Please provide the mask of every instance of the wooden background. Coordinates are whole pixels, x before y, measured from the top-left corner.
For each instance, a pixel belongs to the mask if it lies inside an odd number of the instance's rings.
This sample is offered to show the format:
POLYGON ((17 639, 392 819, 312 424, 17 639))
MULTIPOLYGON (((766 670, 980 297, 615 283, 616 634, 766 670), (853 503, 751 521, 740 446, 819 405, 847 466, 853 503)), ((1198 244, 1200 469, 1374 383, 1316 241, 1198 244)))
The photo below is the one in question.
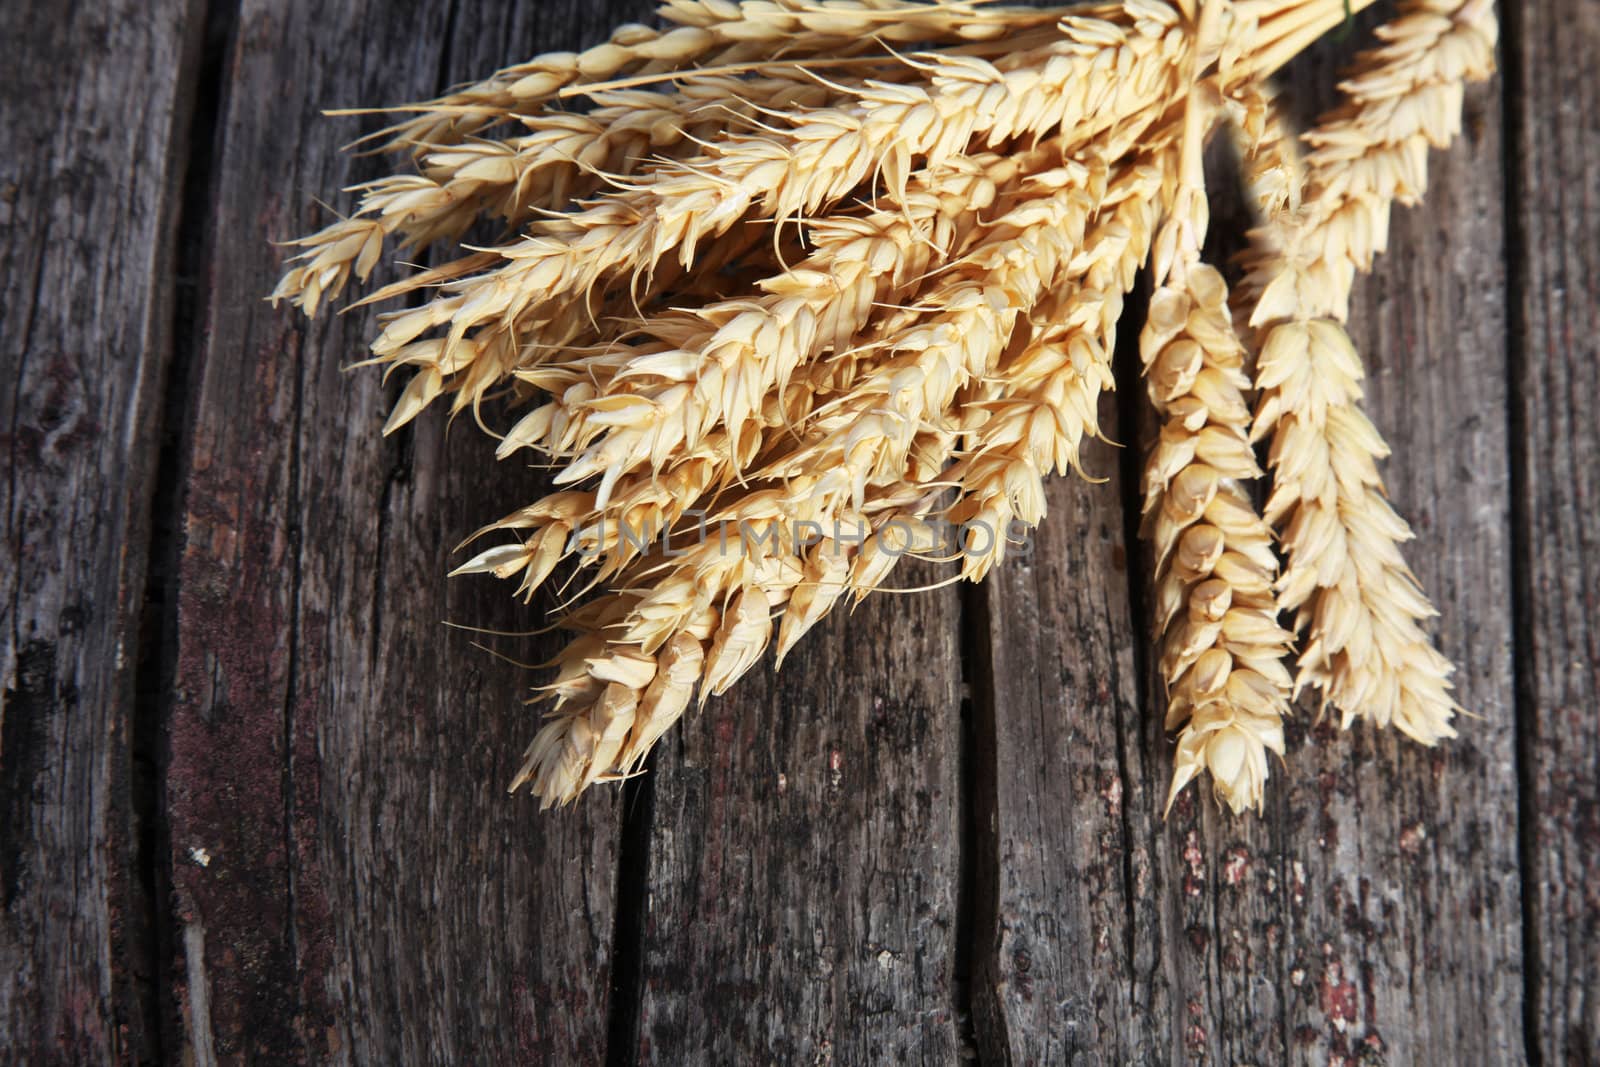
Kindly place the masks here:
MULTIPOLYGON (((644 781, 552 815, 502 791, 535 724, 518 699, 527 674, 480 652, 442 620, 514 629, 531 625, 495 582, 441 577, 457 537, 536 491, 522 472, 488 463, 482 439, 433 415, 385 442, 378 375, 341 372, 371 328, 366 314, 306 322, 263 303, 281 262, 268 241, 305 232, 326 218, 313 199, 378 171, 337 148, 373 124, 318 116, 322 106, 409 100, 535 52, 595 42, 615 22, 647 16, 642 0, 109 0, 103 3, 0 3, 0 434, 5 434, 4 707, 0 733, 0 1055, 6 1062, 1045 1063, 1584 1063, 1600 1061, 1600 526, 1600 78, 1600 5, 1591 0, 1507 4, 1499 79, 1468 94, 1465 136, 1436 161, 1428 204, 1396 215, 1391 252, 1359 290, 1354 331, 1371 364, 1371 412, 1396 448, 1385 472, 1419 536, 1411 557, 1443 613, 1436 633, 1478 718, 1439 751, 1297 720, 1263 818, 1227 818, 1190 791, 1166 822, 1159 817, 1171 749, 1150 706, 1139 557, 1125 553, 1131 453, 1090 451, 1108 486, 1057 480, 1036 552, 979 587, 876 600, 808 637, 780 678, 765 667, 669 736, 644 781)), ((1355 40, 1327 46, 1290 74, 1309 111, 1355 40)))

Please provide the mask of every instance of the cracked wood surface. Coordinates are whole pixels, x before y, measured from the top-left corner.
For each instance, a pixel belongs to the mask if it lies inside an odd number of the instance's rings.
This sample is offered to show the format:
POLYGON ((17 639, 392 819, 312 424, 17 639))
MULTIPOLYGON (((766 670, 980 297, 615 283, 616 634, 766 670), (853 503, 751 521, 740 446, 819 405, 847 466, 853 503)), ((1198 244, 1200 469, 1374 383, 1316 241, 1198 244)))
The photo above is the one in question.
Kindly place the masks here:
MULTIPOLYGON (((655 761, 637 1051, 642 1063, 950 1063, 958 1052, 956 949, 961 856, 958 766, 962 708, 958 593, 947 588, 908 596, 884 594, 830 616, 801 641, 777 675, 759 671, 722 700, 714 699, 666 738, 655 761)), ((897 566, 891 586, 912 588, 937 579, 936 567, 897 566)))
POLYGON ((514 41, 518 51, 551 44, 577 6, 478 5, 468 16, 437 0, 343 5, 244 2, 231 31, 205 240, 206 305, 194 367, 194 418, 188 464, 167 793, 176 920, 185 957, 177 998, 185 1044, 203 1061, 194 1005, 209 1004, 208 1041, 218 1059, 396 1062, 505 1061, 538 1053, 555 1062, 581 1062, 605 1047, 618 827, 617 794, 556 819, 503 795, 535 719, 517 700, 526 675, 472 647, 473 635, 441 627, 444 619, 504 630, 529 626, 499 589, 443 579, 445 555, 468 519, 536 491, 524 472, 483 462, 480 440, 437 419, 385 440, 376 431, 388 402, 378 376, 343 372, 372 328, 371 313, 304 319, 264 304, 283 256, 267 243, 313 229, 325 213, 311 198, 373 175, 380 161, 341 154, 339 146, 382 123, 322 118, 324 106, 422 98, 489 65, 514 41))
POLYGON ((1588 407, 1600 393, 1600 90, 1594 76, 1594 57, 1600 53, 1600 8, 1580 0, 1520 5, 1510 15, 1506 46, 1514 72, 1509 117, 1519 136, 1510 157, 1512 236, 1525 254, 1514 261, 1511 346, 1513 501, 1519 536, 1519 703, 1524 710, 1518 757, 1523 781, 1522 870, 1528 930, 1530 1047, 1548 1063, 1600 1063, 1600 744, 1600 525, 1600 423, 1588 407))
MULTIPOLYGON (((314 198, 382 171, 337 149, 383 120, 320 117, 320 107, 414 99, 543 49, 580 47, 650 10, 647 1, 454 2, 197 1, 87 8, 4 7, 7 98, 38 101, 0 131, 0 355, 9 374, 5 668, 0 753, 0 1062, 960 1062, 1600 1062, 1600 853, 1592 514, 1600 439, 1579 409, 1600 376, 1593 56, 1600 11, 1581 0, 1507 10, 1503 79, 1469 91, 1464 137, 1433 163, 1427 203, 1395 214, 1391 251, 1356 289, 1352 333, 1369 364, 1369 410, 1396 450, 1383 473, 1417 533, 1409 555, 1440 608, 1439 643, 1461 667, 1462 738, 1431 752, 1362 729, 1340 734, 1303 703, 1262 819, 1224 817, 1192 789, 1161 819, 1170 755, 1143 649, 1143 558, 1125 550, 1129 464, 1109 446, 1085 454, 1107 485, 1056 479, 1037 546, 980 587, 877 598, 816 628, 777 676, 766 666, 667 736, 647 778, 546 816, 502 792, 535 720, 518 701, 529 674, 472 646, 474 640, 529 661, 552 646, 443 629, 442 620, 517 631, 538 624, 493 582, 442 577, 459 536, 540 490, 533 473, 491 463, 475 428, 430 415, 387 441, 377 433, 399 384, 340 368, 360 354, 371 313, 305 320, 263 304, 283 256, 268 244, 325 220, 314 198)), ((1324 102, 1351 41, 1327 43, 1287 75, 1307 115, 1324 102)))
POLYGON ((0 139, 0 418, 6 474, 0 481, 7 546, 0 567, 0 672, 0 1060, 93 1062, 146 1055, 159 1039, 145 1006, 155 981, 149 893, 136 859, 148 823, 130 799, 149 767, 136 764, 133 716, 162 395, 174 301, 174 225, 187 122, 186 81, 194 68, 198 3, 159 0, 94 4, 63 23, 52 5, 0 5, 0 98, 6 101, 0 139))

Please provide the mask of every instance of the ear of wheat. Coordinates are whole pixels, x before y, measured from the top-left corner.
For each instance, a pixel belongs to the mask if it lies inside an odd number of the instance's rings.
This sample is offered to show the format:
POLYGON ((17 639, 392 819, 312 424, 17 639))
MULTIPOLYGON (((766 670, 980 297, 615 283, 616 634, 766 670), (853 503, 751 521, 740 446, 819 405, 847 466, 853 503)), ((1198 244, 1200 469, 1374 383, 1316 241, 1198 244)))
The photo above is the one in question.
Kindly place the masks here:
POLYGON ((1383 249, 1389 206, 1421 197, 1428 151, 1457 132, 1463 83, 1490 73, 1496 28, 1488 0, 1408 0, 1342 85, 1346 102, 1298 138, 1271 92, 1272 72, 1369 0, 1127 0, 1040 10, 952 0, 666 0, 660 29, 629 25, 585 53, 543 56, 399 113, 381 147, 410 155, 415 169, 357 187, 356 212, 301 240, 273 296, 313 314, 393 251, 456 243, 481 219, 504 227, 504 240, 394 281, 362 302, 422 294, 421 303, 384 314, 369 361, 410 374, 386 433, 443 399, 493 434, 495 455, 554 463, 556 490, 477 531, 498 538, 455 570, 508 578, 527 599, 561 575, 562 622, 574 635, 536 695, 551 705, 516 777, 549 805, 630 774, 691 703, 726 691, 775 644, 778 661, 838 603, 882 588, 906 554, 959 560, 960 576, 980 580, 1044 515, 1044 477, 1078 471, 1084 436, 1096 436, 1123 299, 1147 264, 1155 287, 1138 343, 1160 432, 1144 467, 1144 531, 1151 544, 1155 636, 1177 750, 1171 797, 1202 773, 1234 811, 1259 806, 1293 692, 1310 685, 1341 712, 1431 743, 1451 734, 1450 668, 1419 625, 1432 610, 1396 548, 1410 533, 1385 500, 1375 461, 1387 450, 1360 408, 1362 366, 1343 328, 1353 276, 1383 249), (1201 254, 1209 216, 1199 151, 1217 129, 1233 136, 1259 217, 1245 278, 1233 291, 1201 254), (1273 488, 1257 512, 1255 442, 1265 442, 1273 488), (1296 675, 1284 664, 1296 637, 1277 622, 1283 610, 1300 636, 1296 675))

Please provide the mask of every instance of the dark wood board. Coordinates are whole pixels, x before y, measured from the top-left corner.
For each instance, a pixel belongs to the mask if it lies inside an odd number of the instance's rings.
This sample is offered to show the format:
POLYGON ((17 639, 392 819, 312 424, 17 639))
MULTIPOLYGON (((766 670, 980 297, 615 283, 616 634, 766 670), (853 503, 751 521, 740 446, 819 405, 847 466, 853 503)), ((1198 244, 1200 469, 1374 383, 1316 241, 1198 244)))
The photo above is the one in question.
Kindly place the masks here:
POLYGON ((0 93, 6 116, 0 127, 0 363, 6 383, 0 403, 6 474, 0 481, 7 546, 0 564, 0 673, 4 689, 0 738, 0 1059, 6 1062, 101 1061, 143 1054, 153 1045, 156 947, 149 939, 151 903, 140 860, 152 828, 132 800, 148 769, 135 766, 134 699, 162 396, 173 312, 175 224, 193 73, 198 58, 197 3, 164 0, 60 7, 23 3, 0 6, 0 93))
MULTIPOLYGON (((643 982, 637 1050, 642 1063, 950 1063, 956 1057, 959 1002, 955 972, 961 856, 958 762, 961 737, 960 607, 956 591, 949 587, 934 593, 874 596, 852 613, 843 609, 805 636, 775 677, 768 665, 680 725, 656 758, 642 950, 643 982)), ((895 570, 890 587, 921 586, 949 572, 909 562, 895 570)))
MULTIPOLYGON (((986 624, 976 679, 983 683, 977 741, 976 893, 973 1010, 983 1063, 1068 1063, 1100 1055, 1110 1062, 1162 1062, 1171 1046, 1162 1020, 1171 1016, 1170 985, 1151 949, 1167 942, 1156 857, 1166 770, 1163 754, 1146 751, 1139 679, 1139 629, 1133 617, 1120 457, 1111 446, 1096 442, 1085 448, 1085 468, 1106 482, 1097 485, 1061 478, 1048 485, 1048 513, 1029 554, 1012 558, 973 597, 986 624)), ((1108 417, 1104 429, 1113 440, 1122 437, 1118 421, 1108 417)))
MULTIPOLYGON (((478 5, 469 12, 422 0, 407 4, 243 4, 232 31, 207 242, 207 304, 193 373, 195 413, 187 478, 168 789, 184 1047, 200 1062, 258 1057, 391 1063, 529 1058, 577 1063, 605 1050, 618 821, 616 793, 602 794, 578 812, 539 817, 532 802, 503 793, 537 720, 519 701, 531 676, 473 647, 473 637, 443 622, 521 631, 542 622, 489 580, 445 580, 450 547, 474 527, 532 498, 538 485, 523 469, 493 465, 476 430, 434 415, 387 441, 378 435, 388 402, 378 375, 342 370, 362 354, 371 314, 305 320, 264 303, 283 258, 267 242, 304 233, 329 218, 313 200, 376 171, 382 162, 340 154, 339 146, 379 123, 321 117, 321 107, 411 101, 566 33, 574 43, 601 30, 577 23, 578 4, 514 13, 515 5, 478 5)), ((512 651, 536 660, 542 649, 525 641, 512 651)))
POLYGON ((1519 752, 1522 792, 1522 874, 1528 909, 1528 1017, 1532 1050, 1547 1063, 1600 1063, 1600 646, 1600 425, 1588 407, 1600 393, 1600 87, 1596 84, 1595 57, 1600 47, 1600 11, 1593 3, 1560 0, 1507 10, 1506 65, 1513 74, 1508 146, 1512 268, 1512 457, 1518 539, 1517 665, 1522 722, 1519 752))
MULTIPOLYGON (((1274 768, 1264 817, 1230 817, 1193 787, 1160 819, 1173 748, 1160 731, 1160 680, 1138 687, 1133 647, 1144 644, 1140 579, 1131 609, 1124 566, 1123 469, 1102 454, 1095 465, 1107 487, 1056 486, 1037 560, 1000 575, 987 591, 994 692, 997 837, 975 847, 997 870, 991 934, 974 947, 997 995, 989 1016, 974 991, 985 1062, 1064 1062, 1098 1053, 1112 1062, 1339 1062, 1377 1055, 1399 1062, 1508 1062, 1521 1057, 1519 895, 1511 635, 1509 472, 1507 466, 1499 84, 1469 90, 1467 133, 1452 151, 1432 157, 1432 187, 1425 206, 1395 213, 1391 249, 1352 301, 1352 335, 1369 363, 1368 410, 1395 450, 1385 469, 1393 499, 1418 532, 1410 557, 1440 610, 1439 644, 1461 667, 1459 699, 1481 718, 1463 720, 1461 738, 1433 752, 1361 726, 1347 733, 1316 721, 1314 701, 1302 701, 1285 766, 1274 768)), ((1291 71, 1312 114, 1348 50, 1326 50, 1291 71)))
POLYGON ((1392 502, 1416 533, 1405 554, 1441 615, 1428 629, 1456 667, 1457 700, 1472 714, 1456 719, 1460 736, 1430 751, 1391 733, 1359 726, 1346 733, 1311 724, 1315 706, 1309 705, 1284 782, 1291 786, 1276 814, 1282 851, 1256 884, 1276 878, 1282 904, 1260 927, 1279 940, 1288 1059, 1306 1064, 1381 1054, 1394 1062, 1515 1062, 1522 1059, 1520 899, 1517 847, 1509 469, 1507 465, 1501 101, 1502 79, 1468 89, 1461 135, 1449 151, 1431 153, 1427 201, 1393 212, 1389 249, 1370 277, 1358 280, 1351 310, 1352 336, 1367 365, 1367 410, 1394 450, 1382 467, 1392 502))

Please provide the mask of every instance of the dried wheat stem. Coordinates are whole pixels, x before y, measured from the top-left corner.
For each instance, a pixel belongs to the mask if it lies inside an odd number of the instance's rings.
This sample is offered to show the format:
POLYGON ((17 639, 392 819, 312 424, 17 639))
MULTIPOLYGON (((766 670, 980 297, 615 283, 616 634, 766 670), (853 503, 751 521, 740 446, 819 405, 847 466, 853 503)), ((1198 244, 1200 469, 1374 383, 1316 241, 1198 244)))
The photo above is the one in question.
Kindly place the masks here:
MULTIPOLYGON (((1081 143, 1164 105, 1174 88, 1171 57, 1184 47, 1181 35, 1167 34, 1152 15, 1130 30, 1108 22, 1074 17, 1064 25, 1064 41, 1034 54, 1037 62, 1006 72, 975 58, 929 55, 930 87, 876 85, 859 93, 855 105, 791 116, 790 129, 773 134, 728 136, 702 158, 657 167, 627 189, 605 196, 583 211, 537 224, 529 237, 498 250, 503 265, 483 274, 447 282, 436 300, 390 319, 372 349, 380 360, 400 359, 425 332, 447 325, 448 337, 428 344, 439 364, 462 369, 483 362, 471 379, 481 388, 510 372, 516 351, 532 343, 550 347, 568 342, 588 293, 611 282, 646 275, 672 253, 687 267, 700 246, 752 213, 761 218, 808 217, 881 175, 884 193, 902 201, 915 163, 938 168, 976 143, 997 143, 1059 130, 1081 143), (544 338, 525 318, 534 307, 556 335, 544 338)), ((418 388, 418 398, 454 387, 441 374, 418 388)))
MULTIPOLYGON (((780 480, 782 488, 755 490, 716 517, 717 529, 769 531, 777 542, 806 522, 820 530, 862 514, 884 485, 891 496, 904 491, 907 456, 897 448, 914 437, 926 414, 949 418, 955 394, 966 381, 990 367, 1004 350, 1019 314, 1036 305, 1048 285, 1065 281, 1094 205, 1106 200, 1105 165, 1072 164, 1030 178, 1029 188, 918 301, 933 309, 882 345, 897 356, 874 368, 838 409, 819 416, 806 431, 813 441, 763 469, 761 477, 780 480), (837 449, 843 462, 835 467, 817 455, 837 449), (886 434, 883 416, 892 410, 896 428, 886 434)), ((791 547, 753 561, 747 553, 697 546, 641 587, 609 641, 646 657, 667 643, 706 640, 719 609, 718 636, 706 658, 704 692, 719 692, 752 665, 772 635, 769 610, 795 601, 780 635, 780 655, 850 587, 861 595, 881 581, 897 556, 881 549, 880 537, 901 534, 882 526, 848 570, 831 540, 805 560, 791 547)), ((530 749, 523 776, 547 802, 568 799, 584 786, 630 764, 627 730, 617 725, 640 699, 609 684, 589 686, 587 699, 556 713, 530 749)), ((1133 266, 1126 267, 1120 287, 1130 284, 1133 266)))
POLYGON ((673 26, 660 30, 635 24, 619 27, 608 42, 579 53, 551 53, 504 69, 485 80, 430 101, 387 110, 419 114, 382 132, 386 150, 421 149, 455 143, 495 123, 514 120, 544 107, 568 87, 607 82, 630 74, 653 75, 811 56, 843 57, 881 49, 881 42, 899 43, 993 41, 1021 28, 1050 25, 1060 12, 1000 8, 953 2, 924 3, 913 0, 860 0, 843 4, 782 0, 760 3, 734 3, 723 0, 665 0, 658 13, 673 26))
POLYGON ((728 126, 763 115, 763 122, 773 122, 772 113, 802 113, 836 99, 838 91, 799 70, 780 69, 758 78, 699 78, 670 93, 634 91, 596 94, 594 108, 586 113, 552 112, 523 118, 530 132, 504 140, 471 139, 434 148, 418 158, 418 173, 390 176, 347 189, 361 194, 355 213, 290 244, 300 250, 269 299, 289 300, 313 317, 322 301, 338 296, 352 276, 364 281, 381 257, 386 243, 399 238, 399 248, 420 250, 439 240, 459 238, 481 216, 498 218, 511 227, 588 195, 654 161, 693 153, 728 126))
POLYGON ((1418 0, 1378 33, 1385 45, 1363 56, 1358 72, 1343 84, 1348 101, 1306 138, 1316 148, 1307 161, 1309 188, 1301 213, 1284 213, 1253 234, 1250 322, 1261 339, 1255 386, 1261 391, 1252 436, 1273 435, 1270 457, 1275 482, 1266 515, 1281 532, 1287 563, 1277 589, 1281 608, 1296 611, 1296 626, 1307 634, 1298 665, 1297 686, 1314 685, 1340 712, 1346 727, 1358 716, 1396 728, 1426 745, 1455 733, 1449 722, 1458 708, 1449 695, 1451 666, 1431 645, 1419 622, 1435 613, 1397 547, 1412 534, 1387 502, 1375 462, 1389 451, 1360 408, 1362 365, 1344 326, 1353 274, 1383 248, 1390 204, 1419 197, 1425 184, 1427 147, 1446 143, 1458 128, 1462 80, 1486 77, 1492 66, 1495 24, 1488 0, 1418 0))

